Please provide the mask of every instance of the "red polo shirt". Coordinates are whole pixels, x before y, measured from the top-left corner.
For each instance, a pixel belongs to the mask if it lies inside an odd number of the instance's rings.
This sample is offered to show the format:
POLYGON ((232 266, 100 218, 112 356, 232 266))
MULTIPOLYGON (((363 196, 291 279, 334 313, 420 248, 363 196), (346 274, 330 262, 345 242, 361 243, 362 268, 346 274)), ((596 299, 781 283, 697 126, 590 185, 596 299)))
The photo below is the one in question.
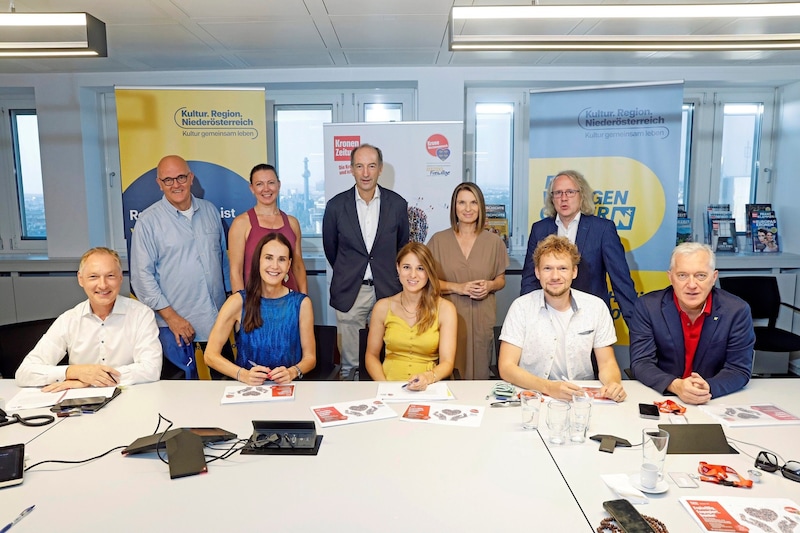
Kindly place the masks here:
POLYGON ((691 375, 693 368, 693 361, 699 341, 705 318, 711 314, 710 310, 712 305, 711 292, 708 296, 701 313, 693 324, 688 316, 680 307, 677 294, 673 291, 673 299, 680 317, 684 340, 685 350, 685 368, 682 378, 686 378, 691 375))

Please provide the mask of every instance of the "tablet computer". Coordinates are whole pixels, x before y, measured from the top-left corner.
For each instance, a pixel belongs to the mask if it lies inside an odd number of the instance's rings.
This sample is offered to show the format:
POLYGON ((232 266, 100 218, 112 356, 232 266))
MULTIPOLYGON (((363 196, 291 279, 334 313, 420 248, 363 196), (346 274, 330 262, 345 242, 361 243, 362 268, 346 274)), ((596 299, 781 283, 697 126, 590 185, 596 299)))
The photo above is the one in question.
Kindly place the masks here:
POLYGON ((21 484, 23 482, 24 462, 24 444, 17 444, 13 445, 5 446, 0 447, 0 488, 21 484))

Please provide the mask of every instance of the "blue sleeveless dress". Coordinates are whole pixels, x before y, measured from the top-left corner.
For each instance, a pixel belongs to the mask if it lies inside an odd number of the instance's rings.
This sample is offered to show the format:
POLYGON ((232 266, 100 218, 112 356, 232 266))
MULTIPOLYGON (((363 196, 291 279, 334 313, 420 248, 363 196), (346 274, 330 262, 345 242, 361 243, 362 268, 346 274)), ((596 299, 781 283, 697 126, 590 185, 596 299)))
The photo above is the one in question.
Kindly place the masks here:
MULTIPOLYGON (((261 327, 246 334, 243 325, 236 334, 237 354, 236 364, 244 368, 252 368, 249 360, 272 369, 280 366, 289 367, 298 363, 302 357, 302 348, 300 339, 299 322, 301 302, 308 296, 291 290, 286 296, 274 299, 261 298, 261 314, 263 322, 261 327)), ((244 305, 240 324, 244 324, 244 305)), ((238 291, 244 300, 245 290, 238 291)))

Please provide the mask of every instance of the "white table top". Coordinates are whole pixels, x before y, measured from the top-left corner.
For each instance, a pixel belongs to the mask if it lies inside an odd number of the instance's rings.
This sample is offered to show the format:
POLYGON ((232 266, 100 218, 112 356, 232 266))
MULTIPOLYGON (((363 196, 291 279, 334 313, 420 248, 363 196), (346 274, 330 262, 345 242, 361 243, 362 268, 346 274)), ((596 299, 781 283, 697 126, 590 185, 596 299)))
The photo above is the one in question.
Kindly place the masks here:
MULTIPOLYGON (((292 531, 501 531, 511 527, 538 531, 591 532, 605 515, 601 502, 618 497, 600 480, 601 473, 638 473, 642 448, 617 449, 614 454, 599 452, 597 442, 549 447, 555 464, 538 432, 521 430, 519 408, 487 409, 479 429, 408 423, 393 419, 317 430, 324 438, 317 457, 257 456, 235 455, 228 460, 209 463, 209 473, 170 481, 167 466, 151 454, 123 458, 117 451, 88 465, 42 465, 26 473, 24 485, 0 491, 0 526, 34 503, 38 508, 14 528, 19 533, 57 527, 59 531, 215 530, 287 528, 292 531)), ((0 427, 0 442, 25 438, 29 465, 44 459, 84 459, 154 432, 159 412, 179 426, 219 426, 246 438, 252 431, 252 420, 311 420, 309 406, 374 397, 377 384, 368 382, 299 382, 295 401, 220 406, 223 388, 232 382, 163 382, 130 387, 97 414, 63 419, 36 438, 36 428, 0 427)), ((661 519, 673 533, 699 530, 678 501, 679 496, 715 496, 787 497, 800 504, 800 484, 764 472, 764 482, 749 490, 702 483, 695 489, 680 489, 669 480, 669 490, 639 508, 640 512, 661 519)), ((610 433, 639 444, 641 429, 658 423, 638 418, 638 404, 663 398, 637 382, 624 382, 630 398, 622 405, 594 405, 589 434, 610 433)), ((800 415, 799 380, 753 380, 744 391, 714 401, 729 404, 769 401, 800 415)), ((757 444, 744 450, 754 455, 765 446, 787 459, 800 458, 800 426, 724 430, 727 436, 757 444)), ((754 461, 745 455, 668 455, 665 471, 696 472, 698 460, 728 465, 745 474, 754 461)), ((449 381, 459 404, 489 405, 485 397, 495 381, 449 381)), ((690 423, 714 422, 698 408, 689 406, 686 414, 690 423)), ((0 380, 0 391, 8 398, 16 388, 0 380)), ((391 406, 400 414, 408 404, 395 404, 391 406)))

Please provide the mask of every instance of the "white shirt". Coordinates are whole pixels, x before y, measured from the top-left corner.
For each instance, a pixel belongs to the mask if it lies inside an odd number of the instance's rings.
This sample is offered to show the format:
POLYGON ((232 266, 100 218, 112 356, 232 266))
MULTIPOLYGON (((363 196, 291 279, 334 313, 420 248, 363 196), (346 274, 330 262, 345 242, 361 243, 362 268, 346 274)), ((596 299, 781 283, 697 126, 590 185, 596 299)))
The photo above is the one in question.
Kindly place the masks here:
POLYGON ((613 345, 617 340, 611 315, 605 303, 597 297, 571 288, 571 304, 573 313, 564 332, 560 326, 553 323, 553 317, 545 305, 544 290, 537 290, 518 298, 512 303, 504 322, 500 339, 522 349, 519 366, 534 375, 547 379, 589 380, 594 379, 591 361, 591 351, 595 348, 613 345), (562 345, 566 356, 566 376, 553 376, 554 360, 562 345))
POLYGON ((104 321, 93 313, 87 299, 58 317, 33 349, 25 358, 16 372, 15 378, 18 386, 42 386, 66 380, 67 365, 58 365, 65 354, 69 355, 68 364, 101 364, 113 367, 121 373, 119 384, 126 385, 159 380, 162 364, 162 349, 153 311, 142 303, 123 296, 118 296, 111 314, 104 321))
POLYGON ((581 215, 580 210, 576 215, 574 219, 570 222, 568 226, 565 226, 560 218, 560 216, 556 216, 556 224, 558 229, 557 234, 558 236, 567 237, 572 244, 575 244, 579 222, 581 215))
MULTIPOLYGON (((358 187, 356 187, 355 194, 357 212, 362 235, 367 251, 370 252, 375 240, 380 211, 380 188, 376 187, 372 200, 368 203, 361 198, 358 187)), ((370 262, 368 264, 364 275, 364 279, 373 279, 370 262)))

